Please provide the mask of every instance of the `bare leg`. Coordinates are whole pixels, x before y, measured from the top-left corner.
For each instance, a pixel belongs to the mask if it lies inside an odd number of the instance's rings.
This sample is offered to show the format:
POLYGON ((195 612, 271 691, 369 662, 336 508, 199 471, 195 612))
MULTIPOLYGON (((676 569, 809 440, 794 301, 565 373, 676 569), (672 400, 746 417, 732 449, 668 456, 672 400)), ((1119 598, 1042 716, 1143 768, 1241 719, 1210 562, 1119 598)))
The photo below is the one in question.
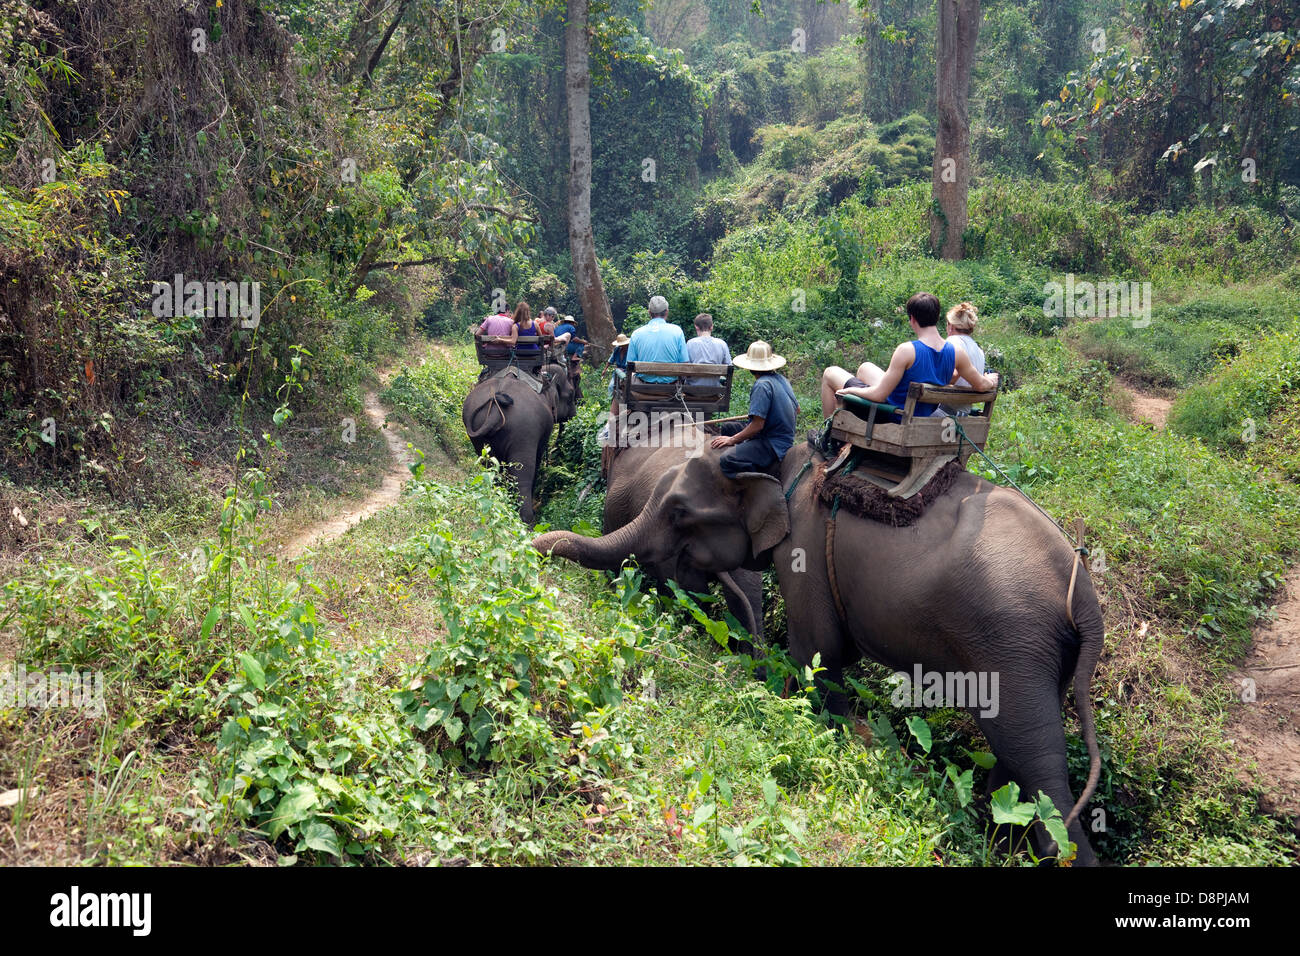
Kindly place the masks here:
POLYGON ((884 371, 872 362, 864 362, 858 369, 856 377, 866 383, 867 387, 874 387, 884 378, 884 371))
POLYGON ((826 369, 823 373, 821 385, 822 412, 824 418, 830 417, 834 412, 838 402, 836 391, 843 388, 848 379, 852 377, 851 373, 838 366, 833 366, 826 369))

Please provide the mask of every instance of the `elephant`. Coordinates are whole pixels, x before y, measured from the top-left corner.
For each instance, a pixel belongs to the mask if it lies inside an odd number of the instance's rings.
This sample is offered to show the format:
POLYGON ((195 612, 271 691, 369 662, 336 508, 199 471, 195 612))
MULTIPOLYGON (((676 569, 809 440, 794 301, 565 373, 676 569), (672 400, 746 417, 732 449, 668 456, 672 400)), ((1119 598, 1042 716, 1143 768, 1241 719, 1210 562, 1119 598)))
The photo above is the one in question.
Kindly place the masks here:
MULTIPOLYGON (((661 479, 666 473, 680 467, 687 458, 700 450, 700 446, 690 443, 700 432, 693 427, 684 429, 656 429, 661 440, 622 448, 610 467, 604 506, 602 531, 607 535, 631 523, 645 508, 661 479)), ((715 578, 720 581, 728 608, 738 621, 757 639, 763 639, 762 577, 759 570, 742 567, 718 570, 697 566, 688 554, 653 563, 642 562, 643 568, 661 585, 671 579, 686 591, 707 592, 709 581, 715 578)), ((752 652, 752 647, 740 647, 740 652, 752 652)), ((673 422, 681 419, 670 418, 659 421, 673 422)))
MULTIPOLYGON (((911 526, 895 527, 839 511, 828 557, 828 510, 815 499, 812 479, 797 480, 815 452, 803 445, 784 456, 780 480, 753 473, 732 479, 721 474, 718 454, 710 449, 663 472, 638 516, 599 540, 554 531, 534 539, 534 548, 596 568, 616 567, 629 555, 654 568, 689 566, 713 573, 774 562, 786 604, 790 655, 806 666, 819 654, 829 710, 846 714, 847 701, 839 689, 845 666, 864 656, 906 674, 981 674, 998 677, 996 707, 968 706, 997 757, 989 789, 1014 779, 1029 796, 1043 790, 1062 811, 1081 866, 1097 862, 1078 817, 1095 788, 1101 770, 1089 686, 1105 637, 1100 604, 1086 569, 1075 576, 1077 556, 1056 527, 1021 494, 963 471, 911 526), (1089 779, 1077 803, 1070 793, 1061 705, 1071 682, 1090 759, 1089 779), (1073 578, 1073 602, 1067 611, 1066 599, 1073 578)), ((1055 843, 1040 824, 1029 835, 1040 858, 1056 854, 1055 843)))
POLYGON ((575 414, 577 398, 571 370, 554 363, 543 366, 540 375, 541 389, 540 394, 529 385, 524 373, 510 369, 479 381, 463 401, 462 421, 477 453, 490 444, 494 457, 506 464, 520 499, 520 518, 530 526, 536 521, 533 500, 534 485, 554 426, 569 420, 575 414))

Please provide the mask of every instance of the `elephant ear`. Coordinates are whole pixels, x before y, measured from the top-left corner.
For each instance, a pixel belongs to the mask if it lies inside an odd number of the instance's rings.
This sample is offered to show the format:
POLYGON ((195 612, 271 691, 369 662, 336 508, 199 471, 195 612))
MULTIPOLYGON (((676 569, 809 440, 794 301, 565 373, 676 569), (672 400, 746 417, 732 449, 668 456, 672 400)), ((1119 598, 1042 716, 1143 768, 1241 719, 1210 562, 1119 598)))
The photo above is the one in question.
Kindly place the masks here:
POLYGON ((753 554, 755 558, 773 548, 788 535, 790 527, 787 503, 779 480, 772 476, 761 472, 745 472, 734 477, 741 486, 741 504, 747 530, 751 538, 753 554))

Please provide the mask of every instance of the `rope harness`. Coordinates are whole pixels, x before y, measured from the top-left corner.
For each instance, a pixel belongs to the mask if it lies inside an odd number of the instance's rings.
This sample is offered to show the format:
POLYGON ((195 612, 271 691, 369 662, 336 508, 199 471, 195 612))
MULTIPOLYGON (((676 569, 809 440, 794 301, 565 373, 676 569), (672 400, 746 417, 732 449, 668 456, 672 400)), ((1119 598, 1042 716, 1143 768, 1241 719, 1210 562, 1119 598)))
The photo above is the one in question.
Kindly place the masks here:
MULTIPOLYGON (((840 495, 836 494, 829 514, 826 521, 827 530, 826 535, 826 556, 829 582, 837 613, 842 626, 847 626, 847 617, 838 586, 833 557, 835 532, 835 522, 840 506, 840 495)), ((845 465, 842 475, 849 475, 856 466, 858 459, 854 456, 845 465)))

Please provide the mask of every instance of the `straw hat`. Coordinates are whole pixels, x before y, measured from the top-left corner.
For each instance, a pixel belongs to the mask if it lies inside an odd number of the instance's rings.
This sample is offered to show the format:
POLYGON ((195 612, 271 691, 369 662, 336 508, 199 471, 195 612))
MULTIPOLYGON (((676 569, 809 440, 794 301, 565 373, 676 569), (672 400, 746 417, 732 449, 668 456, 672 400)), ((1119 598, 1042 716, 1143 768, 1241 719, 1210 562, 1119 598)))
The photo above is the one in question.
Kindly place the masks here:
POLYGON ((777 355, 768 343, 760 340, 752 343, 744 355, 736 356, 732 363, 739 367, 753 372, 772 371, 783 367, 786 363, 784 357, 777 355))
POLYGON ((630 344, 630 339, 626 334, 620 333, 613 342, 611 347, 616 348, 628 345, 630 344))

